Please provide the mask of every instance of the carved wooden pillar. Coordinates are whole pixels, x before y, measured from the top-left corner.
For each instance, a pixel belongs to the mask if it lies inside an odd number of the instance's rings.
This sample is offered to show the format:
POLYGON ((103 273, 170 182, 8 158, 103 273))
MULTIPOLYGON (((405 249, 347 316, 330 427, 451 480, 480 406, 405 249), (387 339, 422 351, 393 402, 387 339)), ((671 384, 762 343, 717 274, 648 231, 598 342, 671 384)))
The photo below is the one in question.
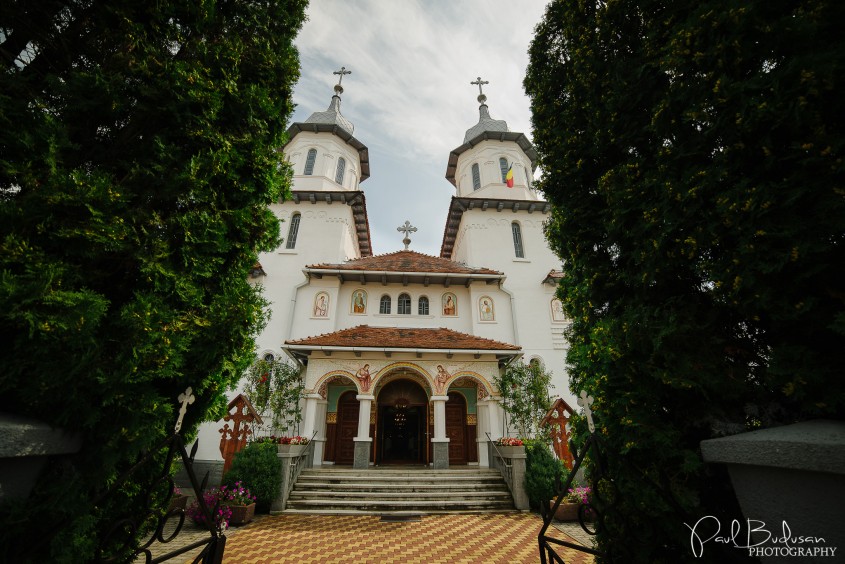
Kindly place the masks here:
POLYGON ((228 472, 235 454, 244 448, 248 438, 252 433, 252 425, 264 423, 261 418, 246 396, 241 393, 228 404, 227 413, 223 419, 227 423, 218 431, 221 433, 220 450, 224 460, 223 477, 228 472), (228 422, 232 422, 231 428, 228 422))

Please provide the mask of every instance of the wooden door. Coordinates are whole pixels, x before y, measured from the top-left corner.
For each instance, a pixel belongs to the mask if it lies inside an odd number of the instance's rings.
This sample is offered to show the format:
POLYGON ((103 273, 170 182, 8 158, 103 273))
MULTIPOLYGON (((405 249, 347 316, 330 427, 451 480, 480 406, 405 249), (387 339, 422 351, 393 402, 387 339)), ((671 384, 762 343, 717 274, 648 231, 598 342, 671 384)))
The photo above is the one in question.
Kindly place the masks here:
POLYGON ((360 404, 354 391, 344 392, 338 402, 337 433, 336 437, 335 464, 353 464, 354 460, 355 444, 353 438, 357 436, 360 404))
POLYGON ((467 450, 466 415, 466 402, 461 394, 454 392, 450 392, 445 406, 446 432, 446 436, 450 439, 449 446, 449 465, 464 465, 468 463, 467 450))

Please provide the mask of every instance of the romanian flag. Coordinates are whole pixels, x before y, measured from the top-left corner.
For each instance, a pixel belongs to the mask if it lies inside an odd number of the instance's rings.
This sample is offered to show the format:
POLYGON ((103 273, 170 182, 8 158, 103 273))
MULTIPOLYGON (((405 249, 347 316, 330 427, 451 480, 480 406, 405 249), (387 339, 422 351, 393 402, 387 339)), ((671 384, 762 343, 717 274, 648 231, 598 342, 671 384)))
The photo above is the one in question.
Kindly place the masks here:
POLYGON ((512 167, 512 162, 506 174, 505 178, 506 184, 508 188, 512 188, 514 185, 514 179, 512 167))

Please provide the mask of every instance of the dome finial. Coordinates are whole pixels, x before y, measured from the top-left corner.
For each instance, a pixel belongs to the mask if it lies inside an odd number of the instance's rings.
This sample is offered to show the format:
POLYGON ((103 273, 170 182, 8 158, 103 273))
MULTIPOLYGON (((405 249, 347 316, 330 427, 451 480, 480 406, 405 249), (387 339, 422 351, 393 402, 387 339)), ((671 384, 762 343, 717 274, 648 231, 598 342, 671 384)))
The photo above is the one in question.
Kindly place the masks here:
POLYGON ((332 72, 335 75, 339 75, 339 79, 338 83, 334 87, 335 96, 336 94, 338 96, 343 93, 343 89, 341 85, 343 76, 346 75, 351 74, 351 71, 347 71, 343 65, 340 70, 332 72))
POLYGON ((473 81, 469 84, 474 85, 478 85, 479 89, 479 95, 477 99, 480 104, 484 105, 487 99, 487 98, 483 93, 482 89, 482 85, 489 84, 489 81, 483 81, 479 75, 476 81, 473 81))

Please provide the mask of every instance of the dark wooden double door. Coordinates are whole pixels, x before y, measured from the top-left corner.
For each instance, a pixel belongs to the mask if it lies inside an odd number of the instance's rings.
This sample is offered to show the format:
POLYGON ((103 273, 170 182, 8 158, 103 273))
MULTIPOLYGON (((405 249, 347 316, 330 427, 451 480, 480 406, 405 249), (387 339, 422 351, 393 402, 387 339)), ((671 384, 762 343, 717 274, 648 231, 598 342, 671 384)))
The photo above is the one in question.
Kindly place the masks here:
MULTIPOLYGON (((376 425, 370 425, 370 436, 374 438, 374 454, 376 464, 428 464, 433 458, 429 437, 433 436, 433 421, 428 415, 427 403, 420 403, 417 397, 408 402, 397 402, 395 396, 403 391, 398 383, 418 385, 408 381, 398 380, 394 390, 390 390, 387 385, 380 395, 377 410, 376 425)), ((445 407, 446 435, 449 440, 449 465, 464 465, 476 459, 470 450, 476 447, 468 430, 466 414, 467 410, 466 401, 460 393, 451 392, 445 407)), ((360 405, 354 392, 346 392, 339 398, 334 458, 336 465, 352 464, 354 460, 354 438, 357 434, 360 405)), ((423 390, 419 387, 419 392, 425 397, 423 390)))

